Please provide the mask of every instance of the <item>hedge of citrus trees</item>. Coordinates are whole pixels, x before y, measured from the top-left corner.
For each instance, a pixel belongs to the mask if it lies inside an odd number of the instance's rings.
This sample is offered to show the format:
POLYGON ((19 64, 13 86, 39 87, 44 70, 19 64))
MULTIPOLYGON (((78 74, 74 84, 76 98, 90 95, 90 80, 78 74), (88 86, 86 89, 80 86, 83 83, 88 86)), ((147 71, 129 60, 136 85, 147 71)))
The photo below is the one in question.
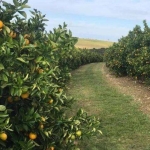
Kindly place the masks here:
POLYGON ((122 37, 122 38, 118 40, 118 42, 113 44, 113 46, 112 46, 106 50, 105 56, 105 60, 108 67, 112 69, 114 71, 119 75, 127 75, 135 77, 137 79, 144 81, 149 80, 150 74, 150 29, 147 24, 145 20, 143 21, 144 27, 143 31, 140 26, 136 25, 134 29, 131 32, 130 30, 128 34, 126 37, 122 37))
POLYGON ((75 48, 74 46, 77 41, 77 38, 73 37, 71 31, 68 31, 65 23, 52 31, 48 32, 45 29, 45 16, 35 9, 31 11, 31 16, 28 20, 26 14, 23 9, 28 8, 27 0, 21 1, 17 0, 13 0, 11 4, 4 1, 0 1, 0 150, 48 150, 68 150, 79 149, 78 140, 81 140, 85 136, 90 136, 101 131, 99 129, 100 120, 93 116, 89 116, 81 109, 78 110, 76 115, 71 117, 66 114, 66 110, 70 108, 73 101, 73 99, 67 97, 64 91, 66 81, 71 77, 70 70, 74 69, 83 64, 95 61, 102 61, 102 57, 90 52, 85 53, 75 48))

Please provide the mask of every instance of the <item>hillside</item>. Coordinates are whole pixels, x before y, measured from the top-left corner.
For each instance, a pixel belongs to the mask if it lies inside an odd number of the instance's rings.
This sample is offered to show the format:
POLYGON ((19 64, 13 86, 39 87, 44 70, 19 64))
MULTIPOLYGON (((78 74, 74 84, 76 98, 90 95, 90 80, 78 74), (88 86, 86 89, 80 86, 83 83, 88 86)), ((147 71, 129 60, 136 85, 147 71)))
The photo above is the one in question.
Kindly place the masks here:
POLYGON ((97 48, 95 49, 100 48, 106 48, 112 45, 113 43, 114 42, 106 41, 99 40, 87 39, 83 39, 79 38, 77 43, 76 46, 78 48, 87 48, 88 49, 97 48))

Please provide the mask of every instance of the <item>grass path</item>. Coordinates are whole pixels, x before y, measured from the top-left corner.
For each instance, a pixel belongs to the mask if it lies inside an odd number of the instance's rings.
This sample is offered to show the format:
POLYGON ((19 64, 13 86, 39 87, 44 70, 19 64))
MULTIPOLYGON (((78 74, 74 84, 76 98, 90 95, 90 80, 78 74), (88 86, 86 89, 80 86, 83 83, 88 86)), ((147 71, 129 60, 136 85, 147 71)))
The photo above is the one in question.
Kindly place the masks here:
POLYGON ((144 114, 139 110, 139 106, 133 100, 130 96, 126 96, 119 92, 117 90, 115 87, 110 87, 109 83, 107 83, 106 78, 102 74, 101 70, 103 63, 94 63, 87 65, 83 66, 73 72, 73 76, 70 82, 69 87, 70 88, 67 92, 68 95, 75 97, 77 101, 73 108, 74 109, 81 107, 83 107, 89 114, 93 114, 98 115, 101 119, 101 128, 103 135, 99 137, 94 137, 87 141, 84 141, 82 145, 82 150, 150 150, 150 119, 144 114))

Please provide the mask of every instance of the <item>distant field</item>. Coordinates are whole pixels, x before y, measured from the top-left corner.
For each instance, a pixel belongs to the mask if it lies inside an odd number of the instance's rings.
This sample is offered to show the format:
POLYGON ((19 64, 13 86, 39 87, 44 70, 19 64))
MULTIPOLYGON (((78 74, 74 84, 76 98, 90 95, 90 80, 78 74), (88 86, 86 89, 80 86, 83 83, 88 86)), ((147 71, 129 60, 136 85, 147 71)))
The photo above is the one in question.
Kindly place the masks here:
POLYGON ((89 49, 96 48, 107 48, 113 44, 113 42, 107 41, 98 40, 86 39, 78 39, 78 41, 76 45, 77 48, 85 48, 89 49))

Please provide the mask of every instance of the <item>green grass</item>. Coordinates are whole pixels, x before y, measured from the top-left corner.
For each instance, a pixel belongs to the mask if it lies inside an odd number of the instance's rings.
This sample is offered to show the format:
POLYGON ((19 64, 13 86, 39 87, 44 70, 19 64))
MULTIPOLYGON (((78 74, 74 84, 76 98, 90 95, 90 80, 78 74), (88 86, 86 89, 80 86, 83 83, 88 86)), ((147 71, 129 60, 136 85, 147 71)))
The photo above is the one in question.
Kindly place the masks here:
POLYGON ((107 48, 113 44, 113 42, 107 41, 98 40, 88 39, 78 39, 78 41, 76 45, 77 48, 85 48, 89 49, 96 48, 107 48))
POLYGON ((136 104, 130 96, 125 96, 117 91, 114 87, 110 87, 109 83, 105 82, 106 78, 102 75, 101 71, 102 63, 95 63, 83 66, 73 72, 73 77, 69 85, 69 89, 67 92, 67 94, 76 98, 77 100, 72 109, 76 110, 77 108, 82 107, 90 114, 95 114, 101 118, 101 129, 104 134, 101 136, 93 137, 90 139, 82 141, 82 150, 150 150, 150 118, 144 114, 139 110, 138 104, 136 104))

